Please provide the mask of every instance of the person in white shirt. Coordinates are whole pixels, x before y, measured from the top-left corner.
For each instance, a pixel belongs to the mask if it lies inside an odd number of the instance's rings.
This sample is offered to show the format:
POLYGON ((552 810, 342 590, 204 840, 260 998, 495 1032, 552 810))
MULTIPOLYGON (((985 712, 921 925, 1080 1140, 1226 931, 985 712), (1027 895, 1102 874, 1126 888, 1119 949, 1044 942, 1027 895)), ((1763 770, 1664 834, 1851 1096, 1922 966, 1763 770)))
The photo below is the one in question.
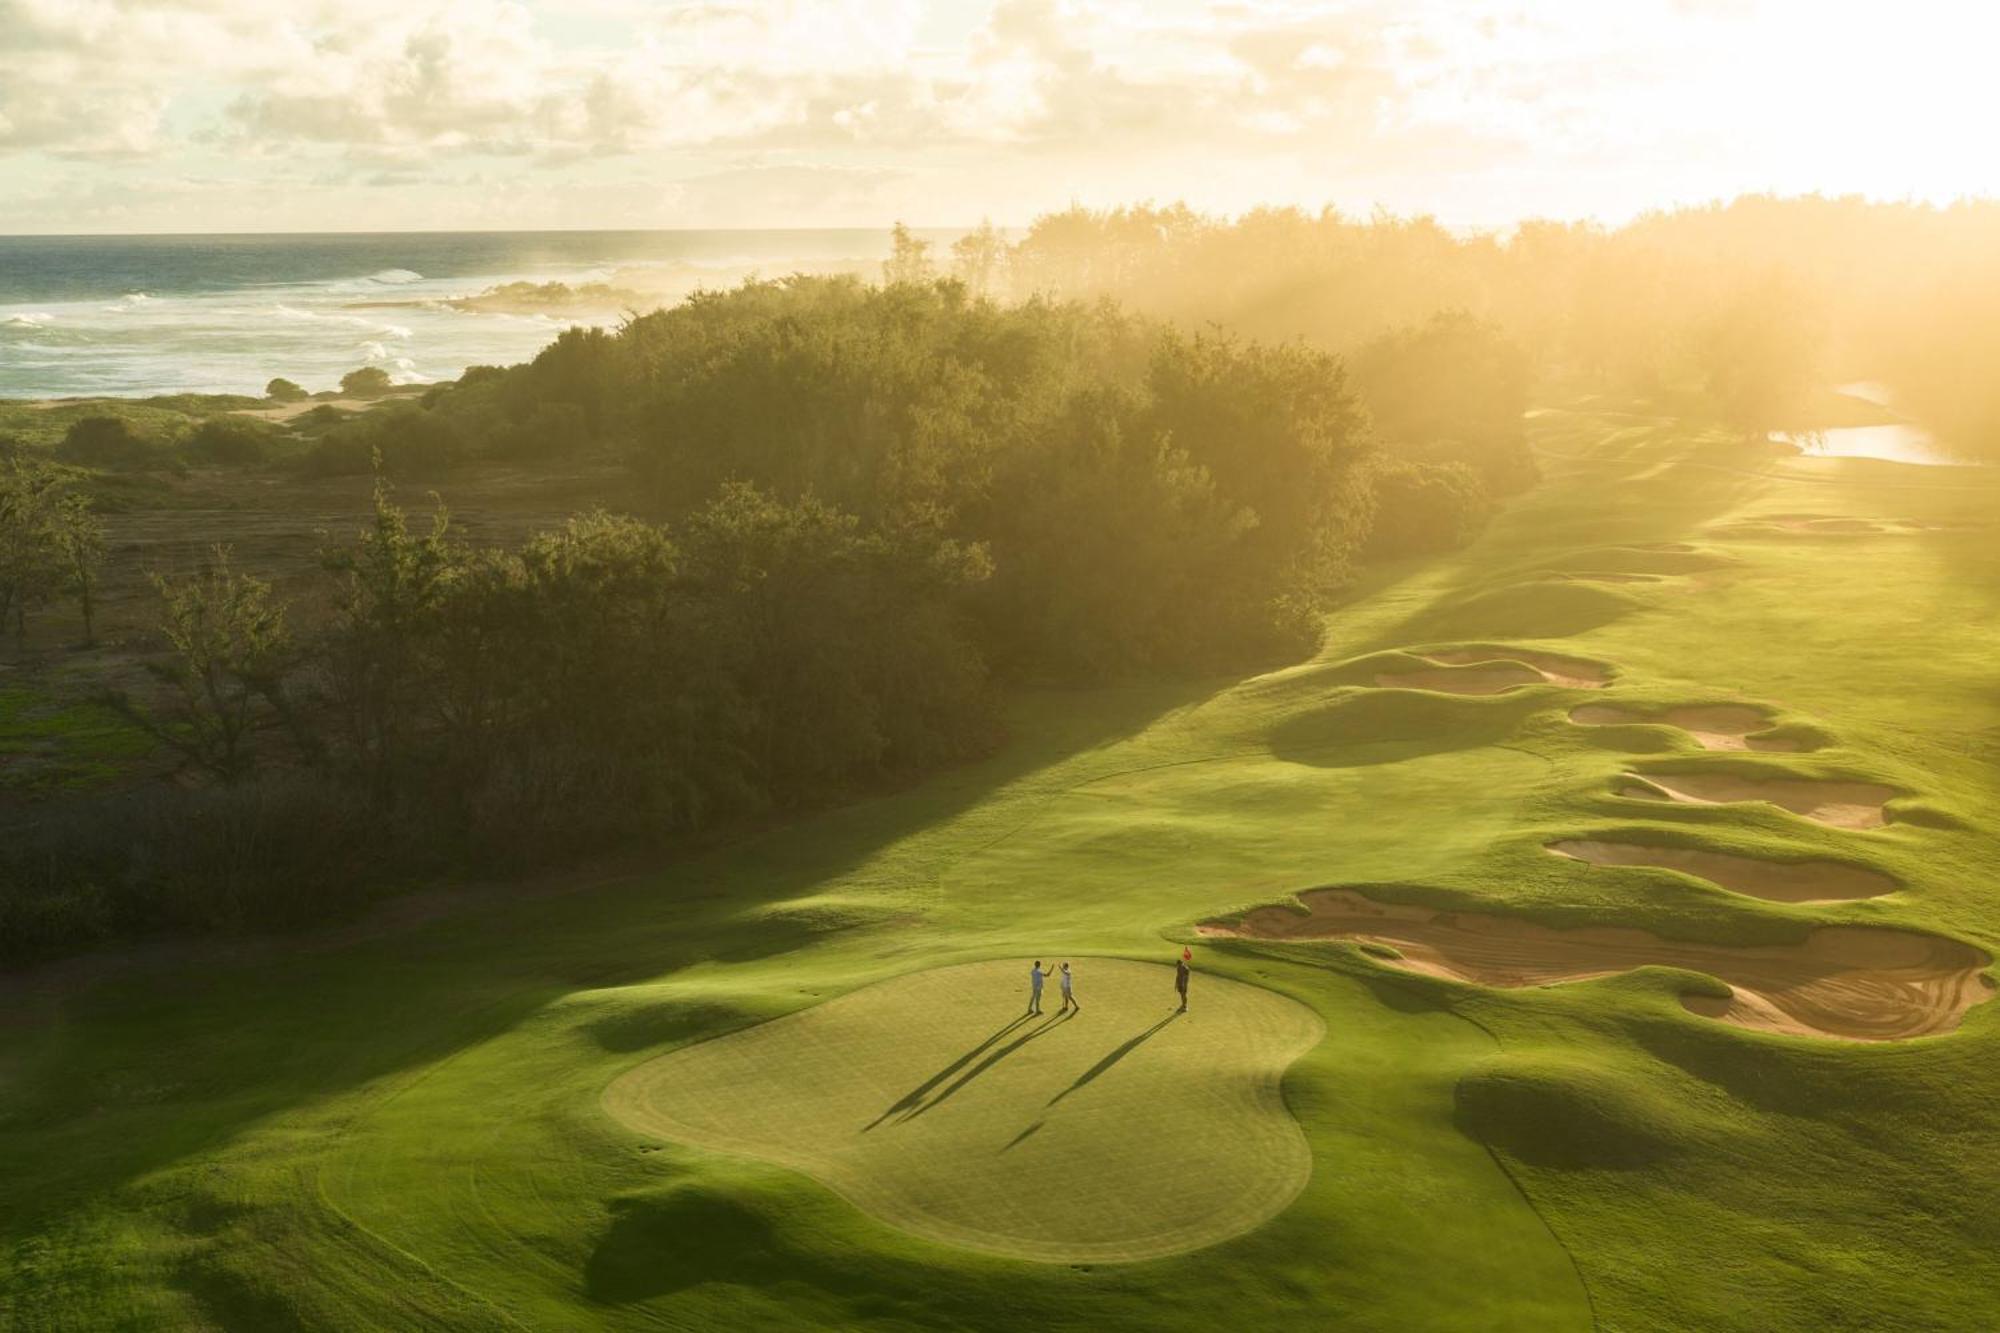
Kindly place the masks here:
POLYGON ((1073 982, 1070 964, 1066 961, 1060 965, 1059 980, 1062 997, 1062 1003, 1058 1013, 1069 1010, 1080 1011, 1080 1005, 1075 1001, 1072 988, 1073 982))
POLYGON ((1041 1014, 1041 999, 1043 988, 1047 975, 1042 969, 1040 960, 1035 960, 1030 973, 1031 992, 1027 1013, 1032 1014, 1041 1014))

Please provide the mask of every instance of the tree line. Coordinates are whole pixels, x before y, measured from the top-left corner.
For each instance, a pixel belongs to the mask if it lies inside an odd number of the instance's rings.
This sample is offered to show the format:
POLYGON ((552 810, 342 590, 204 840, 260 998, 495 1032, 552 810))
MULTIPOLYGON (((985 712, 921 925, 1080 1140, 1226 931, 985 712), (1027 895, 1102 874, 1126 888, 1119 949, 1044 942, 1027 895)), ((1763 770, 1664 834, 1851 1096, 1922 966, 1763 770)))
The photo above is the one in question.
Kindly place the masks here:
POLYGON ((416 400, 389 404, 321 434, 304 466, 378 474, 373 524, 324 554, 331 612, 305 625, 227 551, 157 583, 164 645, 151 689, 106 698, 182 763, 179 781, 68 807, 0 852, 15 888, 0 901, 11 949, 46 950, 108 931, 292 924, 349 908, 371 887, 451 868, 516 868, 626 842, 686 837, 851 796, 987 750, 999 737, 996 691, 1011 683, 1230 670, 1302 656, 1317 646, 1322 616, 1367 560, 1415 555, 1468 539, 1501 496, 1531 480, 1520 424, 1526 365, 1488 325, 1454 314, 1399 333, 1354 362, 1383 394, 1373 423, 1340 359, 1323 349, 1182 330, 1102 301, 991 302, 957 281, 797 278, 706 294, 613 331, 572 329, 524 366, 479 369, 416 400), (664 523, 595 511, 508 549, 459 542, 443 507, 414 523, 392 494, 391 479, 443 476, 480 458, 616 461, 664 523), (1463 374, 1462 392, 1427 397, 1420 382, 1463 374))

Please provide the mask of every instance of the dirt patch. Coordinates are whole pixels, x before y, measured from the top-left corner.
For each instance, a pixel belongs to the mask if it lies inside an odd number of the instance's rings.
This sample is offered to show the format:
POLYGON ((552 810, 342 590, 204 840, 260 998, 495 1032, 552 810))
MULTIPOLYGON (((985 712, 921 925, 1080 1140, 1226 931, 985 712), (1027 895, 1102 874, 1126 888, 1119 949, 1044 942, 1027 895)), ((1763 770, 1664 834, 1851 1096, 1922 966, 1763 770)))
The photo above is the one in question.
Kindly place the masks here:
POLYGON ((1685 731, 1705 749, 1720 751, 1798 752, 1806 747, 1796 740, 1760 734, 1771 730, 1772 720, 1760 710, 1739 704, 1673 708, 1657 714, 1644 714, 1617 706, 1590 704, 1570 711, 1569 720, 1582 725, 1668 725, 1685 731))
POLYGON ((1376 685, 1391 688, 1410 688, 1471 695, 1493 695, 1526 685, 1553 684, 1571 688, 1601 688, 1610 682, 1611 672, 1600 664, 1558 655, 1511 649, 1453 649, 1411 654, 1441 669, 1376 674, 1376 685))
POLYGON ((1346 939, 1388 946, 1399 955, 1384 965, 1500 989, 1539 986, 1616 974, 1654 964, 1710 974, 1731 986, 1728 999, 1686 995, 1681 1002, 1691 1011, 1743 1027, 1811 1036, 1873 1041, 1899 1040, 1952 1031, 1969 1007, 1990 997, 1993 989, 1980 974, 1991 961, 1983 952, 1955 940, 1907 931, 1868 927, 1821 927, 1799 944, 1737 947, 1669 940, 1635 928, 1595 927, 1561 930, 1517 918, 1379 903, 1352 890, 1328 889, 1300 894, 1305 911, 1281 905, 1255 909, 1233 924, 1205 923, 1203 933, 1283 940, 1346 939))
POLYGON ((1786 903, 1812 903, 1865 899, 1893 892, 1900 887, 1892 878, 1874 871, 1834 861, 1816 860, 1780 862, 1697 849, 1594 840, 1566 840, 1547 845, 1549 852, 1599 866, 1664 868, 1682 872, 1740 894, 1786 903))
POLYGON ((1627 784, 1618 788, 1618 795, 1630 798, 1700 804, 1769 803, 1819 823, 1841 828, 1860 829, 1882 827, 1888 820, 1884 805, 1899 794, 1896 789, 1878 784, 1800 779, 1752 779, 1730 773, 1625 774, 1627 784))

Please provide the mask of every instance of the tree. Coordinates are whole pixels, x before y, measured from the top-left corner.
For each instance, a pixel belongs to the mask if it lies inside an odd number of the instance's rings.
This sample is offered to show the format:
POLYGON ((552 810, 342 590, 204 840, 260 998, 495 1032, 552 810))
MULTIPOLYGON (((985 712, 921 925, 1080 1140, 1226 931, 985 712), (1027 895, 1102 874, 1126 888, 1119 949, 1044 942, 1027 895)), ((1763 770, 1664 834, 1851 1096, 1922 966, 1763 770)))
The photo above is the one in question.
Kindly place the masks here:
POLYGON ((1757 283, 1743 285, 1697 321, 1688 333, 1688 351, 1717 415, 1752 438, 1799 423, 1811 390, 1824 380, 1825 326, 1798 285, 1779 272, 1757 283))
POLYGON ((930 242, 916 238, 906 225, 899 221, 892 228, 892 254, 884 265, 884 283, 891 286, 926 283, 933 278, 933 268, 929 256, 930 242))
POLYGON ((61 496, 56 507, 53 537, 61 555, 69 588, 76 594, 83 619, 85 644, 94 643, 94 616, 97 573, 105 552, 105 527, 84 495, 71 493, 61 496))
POLYGON ((345 577, 330 645, 330 672, 335 702, 345 719, 348 744, 378 805, 391 804, 419 710, 414 700, 424 674, 427 639, 434 632, 436 612, 450 584, 466 566, 465 553, 448 539, 449 513, 437 499, 429 533, 412 536, 404 511, 392 502, 389 484, 378 475, 374 492, 374 519, 354 547, 329 551, 324 558, 328 570, 345 577))
POLYGON ((981 226, 952 243, 953 276, 963 282, 975 296, 987 296, 1006 258, 1007 248, 1005 240, 989 221, 982 221, 981 226))
POLYGON ((1469 542, 1487 521, 1492 509, 1486 490, 1472 467, 1464 462, 1425 462, 1379 456, 1365 470, 1375 504, 1366 549, 1371 556, 1390 559, 1452 550, 1469 542))
POLYGON ((191 763, 227 783, 240 779, 253 768, 252 738, 262 725, 285 718, 284 678, 294 660, 293 642, 286 628, 284 606, 272 599, 270 584, 232 568, 230 548, 218 544, 200 570, 186 577, 155 576, 153 582, 164 603, 161 629, 174 653, 168 661, 149 664, 149 672, 172 689, 171 700, 159 714, 119 692, 106 695, 105 702, 191 763))
POLYGON ((1530 381, 1528 357, 1496 326, 1459 309, 1436 312, 1425 323, 1396 330, 1365 345, 1349 360, 1354 384, 1386 446, 1398 457, 1435 462, 1463 462, 1475 471, 1488 494, 1513 494, 1533 483, 1538 473, 1526 444, 1524 422, 1530 381))
POLYGON ((379 367, 365 366, 349 372, 343 376, 340 383, 342 393, 348 397, 364 398, 381 396, 394 387, 392 379, 387 372, 379 367))
POLYGON ((27 611, 45 605, 63 586, 66 564, 61 538, 61 513, 68 473, 47 465, 14 463, 0 469, 0 626, 4 626, 11 613, 17 635, 25 639, 27 611))
POLYGON ((265 389, 266 398, 279 402, 290 402, 301 401, 309 397, 308 392, 295 382, 279 377, 270 380, 265 389))

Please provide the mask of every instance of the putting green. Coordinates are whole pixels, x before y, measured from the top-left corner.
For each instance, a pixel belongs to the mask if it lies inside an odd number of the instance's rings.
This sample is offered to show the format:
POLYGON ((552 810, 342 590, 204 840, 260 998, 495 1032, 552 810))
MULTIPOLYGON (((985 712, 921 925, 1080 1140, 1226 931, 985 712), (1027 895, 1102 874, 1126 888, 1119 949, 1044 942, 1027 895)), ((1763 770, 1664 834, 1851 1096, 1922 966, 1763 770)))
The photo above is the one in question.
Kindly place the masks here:
POLYGON ((1025 1016, 1025 959, 932 969, 873 985, 804 1011, 655 1059, 621 1076, 604 1093, 605 1109, 633 1130, 803 1170, 886 1222, 931 1239, 1008 1256, 1058 1262, 1139 1260, 1200 1248, 1249 1229, 1281 1210, 1303 1189, 1312 1167, 1308 1145, 1280 1095, 1279 1078, 1326 1030, 1313 1011, 1264 989, 1211 977, 1196 977, 1188 1013, 1176 1014, 1170 968, 1120 959, 1072 959, 1081 1011, 1063 1017, 1053 983, 1041 1017, 1025 1016))

